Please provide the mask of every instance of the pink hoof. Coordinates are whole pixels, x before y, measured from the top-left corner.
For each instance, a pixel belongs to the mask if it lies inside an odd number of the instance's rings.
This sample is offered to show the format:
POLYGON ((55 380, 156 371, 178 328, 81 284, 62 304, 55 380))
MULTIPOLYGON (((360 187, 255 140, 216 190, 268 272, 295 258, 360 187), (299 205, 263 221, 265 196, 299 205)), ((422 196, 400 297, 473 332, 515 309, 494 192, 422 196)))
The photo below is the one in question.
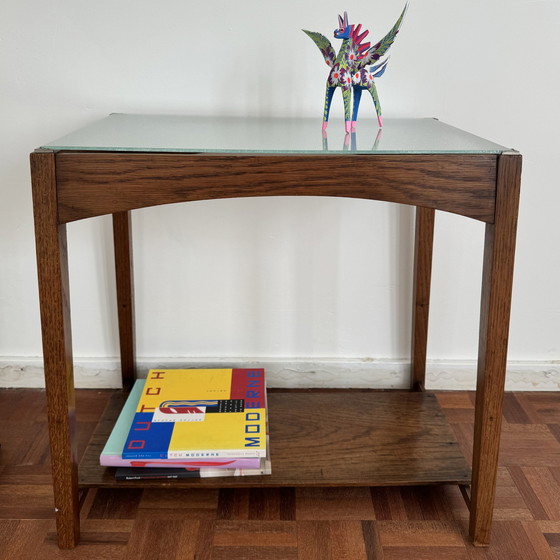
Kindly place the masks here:
POLYGON ((326 131, 328 125, 328 121, 324 121, 322 125, 322 130, 325 131, 326 131))
POLYGON ((351 125, 352 127, 351 121, 345 121, 345 129, 346 133, 350 133, 351 131, 351 125))
POLYGON ((383 121, 382 116, 378 116, 378 121, 379 127, 383 127, 383 121))
POLYGON ((351 128, 352 132, 355 132, 356 128, 357 121, 351 121, 351 128))

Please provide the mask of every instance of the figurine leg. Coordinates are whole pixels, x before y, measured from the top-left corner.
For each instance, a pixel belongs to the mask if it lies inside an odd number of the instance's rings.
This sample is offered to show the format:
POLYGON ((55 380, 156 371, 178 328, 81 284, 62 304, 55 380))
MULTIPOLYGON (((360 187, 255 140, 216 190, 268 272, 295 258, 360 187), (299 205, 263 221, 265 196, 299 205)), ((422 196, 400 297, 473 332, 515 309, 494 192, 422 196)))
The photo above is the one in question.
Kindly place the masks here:
POLYGON ((342 90, 344 106, 345 114, 345 127, 346 133, 351 133, 351 105, 352 87, 344 87, 342 90))
POLYGON ((325 97, 325 101, 323 119, 323 124, 322 126, 323 130, 326 130, 328 123, 330 108, 334 92, 336 88, 331 86, 327 85, 325 97))
POLYGON ((353 109, 351 126, 353 131, 356 126, 357 117, 361 98, 362 92, 364 88, 361 86, 353 86, 353 109))
POLYGON ((381 128, 383 125, 381 107, 375 84, 376 83, 372 83, 368 90, 370 93, 372 97, 376 111, 379 125, 381 128))

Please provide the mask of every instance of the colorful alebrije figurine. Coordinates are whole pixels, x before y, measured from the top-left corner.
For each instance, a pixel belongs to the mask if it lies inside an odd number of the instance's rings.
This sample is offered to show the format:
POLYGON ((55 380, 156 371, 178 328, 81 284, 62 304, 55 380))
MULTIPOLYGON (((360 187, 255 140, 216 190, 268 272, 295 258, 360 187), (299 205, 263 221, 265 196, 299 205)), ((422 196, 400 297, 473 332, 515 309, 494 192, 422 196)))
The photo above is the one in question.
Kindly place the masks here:
POLYGON ((344 11, 344 17, 338 16, 339 26, 334 32, 334 37, 343 40, 338 56, 329 40, 320 33, 303 30, 315 43, 321 51, 327 64, 331 69, 327 80, 323 121, 323 130, 327 129, 330 107, 334 92, 337 87, 342 88, 345 114, 345 128, 347 133, 355 128, 360 100, 363 90, 367 90, 371 95, 376 109, 379 126, 382 127, 382 119, 381 108, 374 80, 385 72, 389 59, 377 63, 388 50, 393 43, 398 32, 407 9, 408 2, 395 25, 383 39, 370 48, 370 43, 363 43, 364 38, 369 34, 368 30, 361 32, 362 25, 348 25, 348 14, 344 11), (353 90, 353 108, 351 113, 351 102, 353 90))

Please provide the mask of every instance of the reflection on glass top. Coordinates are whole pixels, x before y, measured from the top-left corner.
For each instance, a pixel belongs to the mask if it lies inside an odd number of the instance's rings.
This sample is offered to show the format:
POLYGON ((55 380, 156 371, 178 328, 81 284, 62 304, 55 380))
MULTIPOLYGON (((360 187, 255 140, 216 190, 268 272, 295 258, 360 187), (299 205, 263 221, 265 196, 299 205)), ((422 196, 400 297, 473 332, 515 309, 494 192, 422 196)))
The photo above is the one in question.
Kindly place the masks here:
POLYGON ((322 133, 321 118, 256 118, 111 114, 107 117, 41 147, 49 149, 67 150, 169 152, 248 153, 294 153, 309 154, 354 152, 359 153, 399 154, 406 153, 430 154, 439 153, 502 153, 506 148, 443 123, 435 119, 385 119, 383 128, 379 129, 376 122, 366 119, 358 121, 355 133, 345 134, 343 121, 331 119, 326 133, 322 133))

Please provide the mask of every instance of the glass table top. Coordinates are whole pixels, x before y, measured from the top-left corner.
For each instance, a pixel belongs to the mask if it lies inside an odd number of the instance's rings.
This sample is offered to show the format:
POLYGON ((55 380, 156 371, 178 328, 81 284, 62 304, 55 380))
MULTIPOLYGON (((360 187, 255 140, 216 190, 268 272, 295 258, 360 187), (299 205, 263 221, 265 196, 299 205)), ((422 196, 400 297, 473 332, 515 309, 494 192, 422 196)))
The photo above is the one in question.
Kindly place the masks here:
POLYGON ((112 114, 107 117, 40 147, 56 150, 124 151, 137 152, 194 152, 217 153, 306 154, 339 153, 420 154, 456 153, 498 154, 509 149, 441 122, 435 119, 385 119, 383 128, 379 129, 376 121, 368 119, 358 120, 355 133, 345 134, 343 120, 331 119, 326 133, 322 132, 321 118, 263 118, 112 114))

